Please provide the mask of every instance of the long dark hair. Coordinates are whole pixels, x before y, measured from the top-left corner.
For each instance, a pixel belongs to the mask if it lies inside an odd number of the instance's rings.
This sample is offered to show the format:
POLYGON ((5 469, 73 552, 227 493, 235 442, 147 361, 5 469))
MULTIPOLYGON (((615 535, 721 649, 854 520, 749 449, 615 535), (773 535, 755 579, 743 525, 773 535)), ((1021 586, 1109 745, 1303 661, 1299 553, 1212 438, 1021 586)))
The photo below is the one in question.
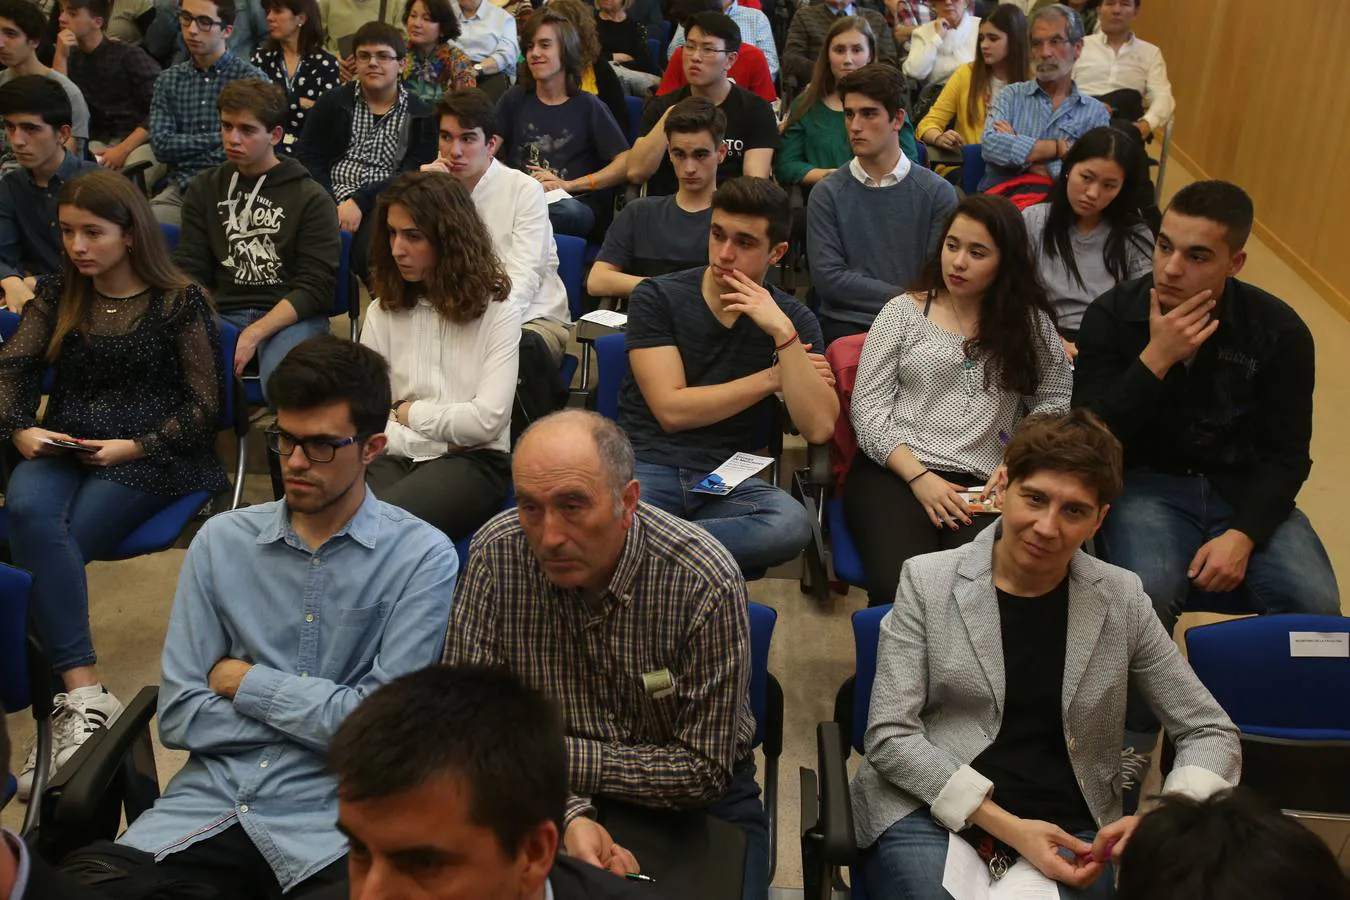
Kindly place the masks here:
MULTIPOLYGON (((303 57, 324 50, 323 24, 317 0, 261 0, 261 5, 265 12, 274 9, 287 9, 296 15, 302 15, 306 18, 299 30, 297 44, 298 53, 303 57)), ((280 49, 280 43, 269 36, 263 44, 263 51, 274 51, 280 49)))
MULTIPOLYGON (((1030 77, 1029 50, 1029 32, 1026 16, 1020 8, 1010 3, 1000 3, 982 19, 981 24, 989 24, 1004 34, 1007 47, 1004 68, 1009 84, 1025 81, 1030 77)), ((983 55, 977 50, 972 65, 971 81, 967 101, 967 117, 972 122, 983 121, 985 114, 980 108, 985 105, 985 95, 989 90, 994 74, 992 68, 984 62, 983 55)))
POLYGON ((467 324, 482 316, 490 302, 503 302, 509 297, 511 282, 492 242, 491 237, 466 189, 455 179, 436 172, 409 172, 398 177, 379 197, 370 255, 375 292, 383 309, 394 311, 413 309, 421 296, 426 298, 441 316, 456 324, 467 324), (401 278, 390 247, 387 213, 392 205, 401 205, 439 255, 434 267, 421 284, 411 284, 401 278))
POLYGON ((1080 287, 1085 287, 1074 253, 1072 235, 1078 217, 1068 200, 1068 182, 1076 165, 1089 160, 1104 159, 1117 162, 1124 174, 1119 193, 1102 211, 1102 219, 1110 228, 1103 250, 1103 261, 1113 280, 1123 281, 1128 278, 1130 245, 1148 255, 1152 248, 1141 236, 1147 229, 1138 207, 1139 175, 1139 149, 1135 140, 1109 125, 1090 130, 1074 143, 1062 162, 1061 173, 1048 195, 1049 208, 1041 240, 1041 251, 1049 259, 1059 259, 1080 287))
MULTIPOLYGON (((520 45, 522 52, 528 55, 539 29, 546 24, 554 28, 559 48, 559 57, 564 76, 566 93, 570 97, 580 93, 584 67, 580 35, 570 19, 546 6, 533 13, 526 22, 520 33, 520 45)), ((518 73, 518 83, 526 92, 535 93, 536 83, 527 62, 518 73)))
POLYGON ((877 62, 876 37, 869 23, 862 16, 843 16, 836 19, 828 31, 814 66, 812 78, 798 101, 793 104, 788 119, 783 127, 784 131, 806 115, 815 104, 836 91, 837 81, 830 65, 830 49, 835 37, 850 31, 857 31, 863 36, 869 47, 868 63, 877 62))
POLYGON ((946 237, 956 219, 963 216, 982 225, 988 232, 999 253, 999 271, 980 302, 978 333, 966 339, 963 350, 968 359, 986 358, 984 390, 993 389, 997 377, 997 388, 1029 396, 1039 387, 1042 375, 1037 348, 1043 340, 1036 313, 1043 312, 1054 322, 1055 314, 1045 291, 1038 280, 1025 224, 1018 208, 1007 198, 986 193, 965 196, 949 218, 943 230, 944 239, 926 264, 917 289, 924 291, 945 291, 942 257, 946 237))
MULTIPOLYGON (((59 197, 59 206, 72 206, 115 224, 130 239, 128 252, 131 266, 137 277, 151 288, 162 292, 178 292, 186 289, 191 282, 175 263, 166 245, 162 231, 144 194, 120 173, 105 169, 94 169, 83 173, 63 185, 59 197)), ((45 355, 45 361, 52 364, 58 357, 64 338, 86 321, 95 293, 93 278, 83 274, 75 267, 68 254, 64 252, 62 289, 54 330, 45 355)))

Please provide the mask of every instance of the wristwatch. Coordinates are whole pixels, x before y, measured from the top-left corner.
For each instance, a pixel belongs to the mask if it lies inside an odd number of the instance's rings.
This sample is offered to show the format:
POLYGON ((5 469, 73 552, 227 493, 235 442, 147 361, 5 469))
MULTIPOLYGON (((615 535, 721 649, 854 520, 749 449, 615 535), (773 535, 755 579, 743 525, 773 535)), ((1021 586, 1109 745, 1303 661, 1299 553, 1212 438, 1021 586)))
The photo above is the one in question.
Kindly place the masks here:
POLYGON ((484 69, 482 63, 473 63, 472 68, 476 77, 480 77, 484 75, 484 69))

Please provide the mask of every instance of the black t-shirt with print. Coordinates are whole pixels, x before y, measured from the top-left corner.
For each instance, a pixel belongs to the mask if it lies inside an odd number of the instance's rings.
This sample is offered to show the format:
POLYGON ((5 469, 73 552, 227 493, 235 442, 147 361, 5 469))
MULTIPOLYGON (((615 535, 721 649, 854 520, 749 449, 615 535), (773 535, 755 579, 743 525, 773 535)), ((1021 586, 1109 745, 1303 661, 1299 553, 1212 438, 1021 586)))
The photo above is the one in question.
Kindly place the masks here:
MULTIPOLYGON (((777 122, 770 104, 762 98, 743 88, 733 85, 727 97, 719 107, 723 110, 727 122, 725 139, 727 154, 717 173, 718 184, 743 174, 745 151, 755 149, 777 149, 779 142, 777 122)), ((669 107, 691 96, 691 88, 686 86, 677 91, 656 97, 644 107, 639 134, 646 136, 669 107)), ((668 156, 664 156, 660 166, 647 182, 647 196, 674 194, 678 188, 678 181, 668 156)))

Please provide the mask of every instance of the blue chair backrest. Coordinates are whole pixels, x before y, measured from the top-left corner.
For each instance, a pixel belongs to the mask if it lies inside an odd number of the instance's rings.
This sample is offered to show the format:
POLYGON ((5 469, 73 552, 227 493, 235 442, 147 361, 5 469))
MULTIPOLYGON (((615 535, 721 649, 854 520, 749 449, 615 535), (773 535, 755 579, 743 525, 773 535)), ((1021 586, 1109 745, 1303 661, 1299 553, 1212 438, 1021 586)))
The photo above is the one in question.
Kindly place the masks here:
POLYGON ((1309 740, 1350 740, 1350 657, 1293 657, 1290 634, 1294 632, 1350 634, 1350 618, 1307 615, 1270 615, 1227 621, 1189 629, 1185 635, 1189 664, 1241 731, 1254 735, 1309 740))
POLYGON ((877 650, 881 620, 890 610, 891 606, 880 606, 857 611, 852 615, 855 649, 855 673, 852 727, 850 737, 853 748, 859 753, 863 753, 863 740, 866 729, 877 665, 877 650))
POLYGON ((924 167, 928 167, 929 165, 927 146, 923 141, 916 141, 918 157, 918 163, 924 167))
POLYGON ((171 253, 175 250, 179 242, 180 236, 180 226, 167 223, 161 223, 160 227, 168 249, 171 253))
POLYGON ((750 701, 756 724, 753 746, 758 746, 764 741, 764 723, 766 719, 767 709, 768 659, 777 616, 775 609, 751 601, 748 605, 752 665, 750 687, 750 701))
POLYGON ((599 337, 594 344, 599 373, 596 395, 596 412, 617 422, 620 388, 628 369, 628 364, 624 333, 617 333, 599 337))
POLYGON ((17 330, 20 320, 20 316, 10 311, 6 308, 0 308, 0 340, 8 341, 17 330))
POLYGON ((625 129, 630 146, 637 141, 643 107, 643 98, 626 96, 625 100, 629 120, 625 129))
POLYGON ((647 48, 653 67, 659 70, 664 68, 665 62, 664 48, 658 38, 649 37, 647 40, 647 48))
POLYGON ((28 607, 32 578, 28 572, 0 562, 0 704, 10 713, 25 709, 31 705, 32 689, 28 672, 27 625, 28 607))
POLYGON ((224 380, 220 411, 218 430, 234 430, 239 383, 234 374, 235 354, 240 329, 225 320, 218 320, 222 353, 223 376, 224 380))
POLYGON ((566 289, 570 311, 574 321, 581 317, 583 293, 582 286, 582 274, 586 244, 584 239, 569 235, 560 235, 555 233, 554 238, 558 256, 558 273, 566 289))
POLYGON ((982 144, 967 144, 962 147, 962 187, 966 194, 973 194, 979 192, 979 186, 985 174, 985 162, 982 152, 982 144))
POLYGON ((350 254, 353 235, 346 231, 340 231, 341 243, 341 249, 338 266, 331 315, 335 316, 344 315, 350 315, 352 307, 351 296, 350 254))

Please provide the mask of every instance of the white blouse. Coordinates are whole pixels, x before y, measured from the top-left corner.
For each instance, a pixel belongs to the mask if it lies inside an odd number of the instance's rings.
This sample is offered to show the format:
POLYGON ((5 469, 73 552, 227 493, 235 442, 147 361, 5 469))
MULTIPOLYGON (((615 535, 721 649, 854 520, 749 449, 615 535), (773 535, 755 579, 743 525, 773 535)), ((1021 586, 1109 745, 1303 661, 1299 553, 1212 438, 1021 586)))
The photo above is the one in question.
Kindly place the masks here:
POLYGON ((965 339, 944 329, 924 316, 911 294, 902 294, 885 304, 868 333, 859 362, 851 405, 851 418, 859 448, 883 468, 891 453, 903 443, 924 466, 940 471, 969 473, 986 480, 1002 462, 1004 435, 1011 436, 1027 413, 1063 413, 1069 410, 1072 390, 1072 371, 1051 318, 1038 310, 1036 326, 1037 356, 1042 378, 1034 395, 1023 397, 995 387, 984 390, 985 359, 967 360, 962 349, 965 339))
POLYGON ((461 449, 494 449, 509 453, 511 415, 517 385, 521 316, 511 301, 490 302, 484 314, 472 323, 455 324, 442 316, 424 299, 411 310, 388 311, 378 301, 370 303, 360 342, 380 353, 389 363, 394 403, 412 399, 408 414, 409 427, 399 424, 391 413, 386 429, 389 455, 423 461, 445 456, 448 444, 461 449))

